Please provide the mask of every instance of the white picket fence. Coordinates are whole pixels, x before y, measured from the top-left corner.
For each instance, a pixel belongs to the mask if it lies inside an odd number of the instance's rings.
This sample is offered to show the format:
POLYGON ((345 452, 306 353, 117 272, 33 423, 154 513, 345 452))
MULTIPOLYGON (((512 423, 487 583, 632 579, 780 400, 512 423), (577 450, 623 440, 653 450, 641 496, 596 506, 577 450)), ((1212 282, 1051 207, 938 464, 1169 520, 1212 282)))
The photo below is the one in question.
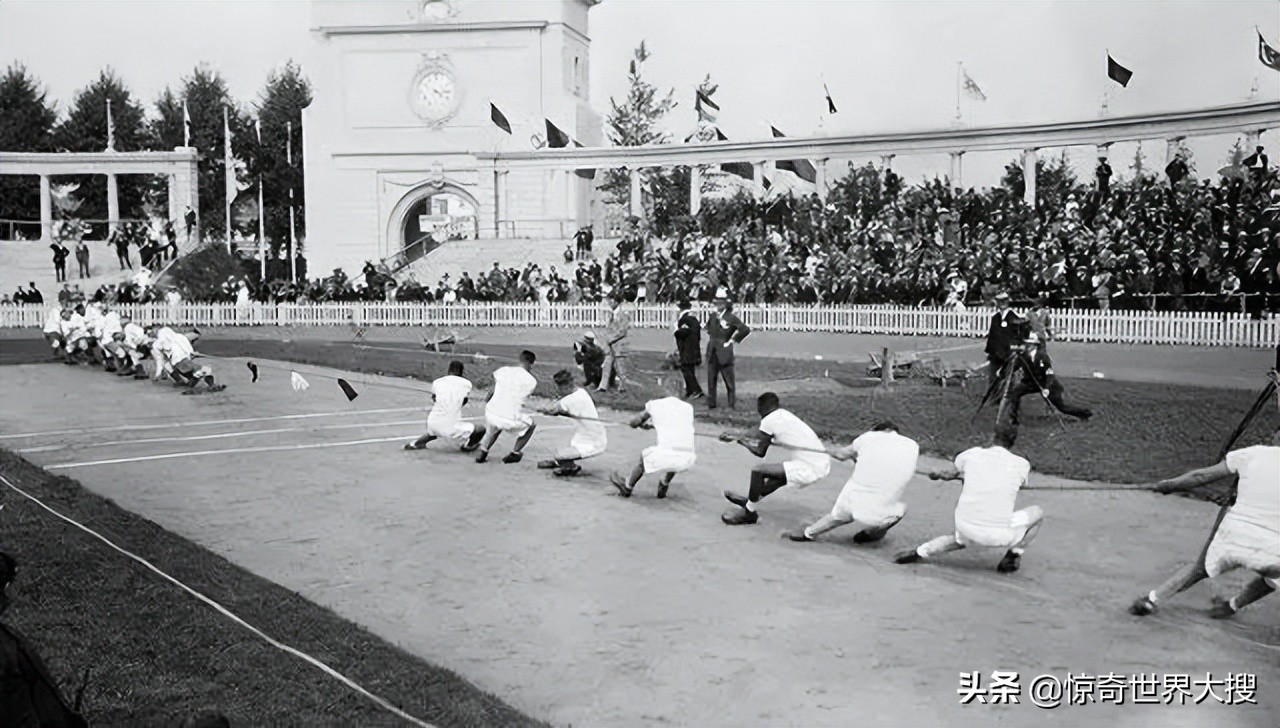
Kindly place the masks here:
MULTIPOLYGON (((341 303, 283 304, 185 303, 174 306, 163 303, 117 305, 117 309, 140 322, 207 327, 238 326, 368 326, 581 328, 604 327, 608 310, 601 304, 484 303, 451 304, 345 302, 341 303)), ((1242 313, 1102 311, 1052 310, 1057 339, 1066 341, 1135 344, 1158 344, 1233 347, 1274 347, 1280 339, 1280 318, 1253 319, 1242 313)), ((754 330, 968 337, 985 336, 993 310, 985 309, 957 310, 876 305, 835 306, 739 305, 734 310, 754 330)), ((0 328, 40 328, 50 307, 37 305, 0 305, 0 328)), ((635 305, 633 325, 643 328, 668 328, 674 324, 676 310, 670 305, 635 305)))

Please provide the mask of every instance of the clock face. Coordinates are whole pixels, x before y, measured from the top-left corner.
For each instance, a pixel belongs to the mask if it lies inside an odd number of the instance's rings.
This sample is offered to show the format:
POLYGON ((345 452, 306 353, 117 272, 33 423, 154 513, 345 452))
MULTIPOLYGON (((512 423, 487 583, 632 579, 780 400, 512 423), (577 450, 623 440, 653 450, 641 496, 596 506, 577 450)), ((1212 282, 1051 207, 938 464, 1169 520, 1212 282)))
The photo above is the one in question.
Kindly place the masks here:
POLYGON ((429 122, 439 122, 448 118, 454 111, 458 97, 453 78, 446 72, 439 70, 432 70, 420 76, 415 86, 413 94, 413 106, 417 114, 429 122))

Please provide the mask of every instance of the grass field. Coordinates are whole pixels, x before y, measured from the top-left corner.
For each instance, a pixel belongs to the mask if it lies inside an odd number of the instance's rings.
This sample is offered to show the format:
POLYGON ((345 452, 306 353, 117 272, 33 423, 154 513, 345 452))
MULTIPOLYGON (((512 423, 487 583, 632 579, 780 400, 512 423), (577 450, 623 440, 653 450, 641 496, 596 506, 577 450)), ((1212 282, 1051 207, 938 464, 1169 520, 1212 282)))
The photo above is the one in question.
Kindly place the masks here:
MULTIPOLYGON (((1068 398, 1092 407, 1096 416, 1086 424, 1052 414, 1044 403, 1030 396, 1023 403, 1023 419, 1018 448, 1040 472, 1076 479, 1122 483, 1151 481, 1210 463, 1253 400, 1256 393, 1238 389, 1180 386, 1092 379, 1065 380, 1068 398)), ((986 381, 944 389, 921 380, 903 381, 887 396, 865 377, 865 365, 790 360, 762 357, 738 358, 739 401, 737 411, 699 409, 699 417, 707 421, 747 426, 755 422, 754 397, 766 390, 777 391, 786 406, 814 426, 822 436, 840 440, 852 438, 883 418, 893 419, 928 451, 948 458, 988 438, 995 411, 991 405, 974 417, 986 381)), ((219 340, 202 343, 201 350, 213 355, 271 358, 428 381, 445 373, 450 355, 424 355, 421 348, 408 345, 375 345, 361 349, 346 341, 314 341, 219 340)), ((599 402, 620 409, 637 409, 660 390, 654 384, 660 371, 661 359, 653 353, 638 352, 631 357, 633 368, 650 374, 636 376, 641 384, 624 395, 598 395, 599 402)), ((515 356, 525 346, 532 347, 539 356, 539 395, 552 396, 551 374, 561 367, 574 368, 570 351, 516 344, 483 347, 487 356, 515 356)), ((1280 424, 1274 407, 1268 407, 1241 440, 1242 445, 1259 443, 1280 424)), ((466 359, 467 373, 480 389, 490 386, 489 372, 508 361, 466 359)), ((231 382, 248 374, 242 371, 226 371, 231 382)))
MULTIPOLYGON (((310 665, 271 646, 82 531, 73 528, 7 488, 0 488, 2 534, 0 546, 19 561, 19 575, 9 592, 14 604, 3 618, 30 638, 68 697, 85 684, 83 712, 93 726, 175 726, 194 714, 215 710, 228 716, 233 726, 364 726, 403 725, 381 708, 310 665)), ((0 474, 57 510, 85 524, 226 607, 270 636, 317 658, 403 710, 439 726, 540 725, 447 670, 430 665, 294 593, 253 574, 87 490, 70 478, 52 475, 5 450, 0 450, 0 474)))

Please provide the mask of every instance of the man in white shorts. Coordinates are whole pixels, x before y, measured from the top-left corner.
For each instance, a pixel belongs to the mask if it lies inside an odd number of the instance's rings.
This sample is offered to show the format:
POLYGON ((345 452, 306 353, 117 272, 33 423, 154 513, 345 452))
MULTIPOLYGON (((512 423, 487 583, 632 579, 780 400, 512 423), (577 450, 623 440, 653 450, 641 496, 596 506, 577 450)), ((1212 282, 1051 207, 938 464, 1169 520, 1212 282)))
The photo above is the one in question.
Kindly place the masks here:
POLYGON ((89 334, 86 327, 85 320, 79 311, 83 308, 78 306, 79 310, 66 309, 61 313, 60 330, 64 342, 64 349, 67 355, 66 363, 71 364, 83 363, 84 355, 87 348, 89 334))
POLYGON ((157 364, 157 380, 162 373, 169 373, 177 386, 185 386, 184 396, 194 394, 200 382, 204 382, 211 393, 225 390, 226 386, 215 382, 210 366, 197 366, 194 361, 193 337, 198 338, 199 332, 192 334, 180 334, 168 327, 157 327, 152 352, 157 364))
POLYGON ((673 376, 665 379, 664 388, 668 396, 647 402, 644 411, 632 419, 629 424, 633 428, 655 429, 656 444, 644 449, 640 459, 625 480, 620 473, 612 474, 610 480, 622 497, 629 498, 640 479, 647 474, 663 473, 657 488, 657 499, 665 498, 670 485, 676 474, 689 470, 696 463, 694 408, 680 397, 684 387, 681 379, 673 376))
POLYGON ((1231 451, 1220 463, 1156 483, 1154 489, 1162 494, 1185 491, 1237 474, 1239 480, 1235 503, 1229 507, 1199 560, 1182 568, 1166 582, 1132 604, 1130 612, 1140 616, 1154 613, 1159 602, 1183 591, 1202 580, 1239 568, 1249 569, 1258 575, 1229 601, 1215 597, 1210 614, 1216 618, 1228 618, 1245 606, 1275 591, 1280 580, 1280 494, 1280 429, 1272 436, 1270 445, 1259 445, 1231 451))
POLYGON ((1032 506, 1015 512, 1014 508, 1018 491, 1027 481, 1031 467, 1027 460, 1010 452, 1017 438, 1017 428, 1008 423, 1002 423, 996 428, 993 446, 971 448, 956 456, 954 467, 931 473, 929 477, 936 480, 963 480, 963 487, 955 510, 953 534, 938 537, 912 550, 900 552, 894 562, 901 564, 914 563, 969 546, 1008 549, 996 569, 1003 574, 1018 571, 1023 550, 1035 537, 1045 514, 1039 506, 1032 506))
POLYGON ((127 314, 121 317, 122 327, 122 339, 120 349, 126 361, 126 366, 120 369, 118 376, 125 376, 132 374, 137 379, 148 379, 143 363, 145 358, 151 355, 150 348, 152 341, 143 327, 135 322, 127 314))
POLYGON ((63 308, 49 308, 43 327, 43 334, 46 341, 50 346, 56 359, 65 359, 63 350, 66 343, 62 332, 63 308))
POLYGON ((105 371, 113 372, 117 370, 113 347, 114 335, 122 331, 122 323, 119 313, 110 309, 108 304, 104 302, 100 304, 101 316, 97 319, 92 332, 94 340, 97 344, 96 355, 101 357, 105 371))
POLYGON ((784 486, 805 487, 827 476, 830 471, 830 457, 825 447, 814 431, 794 414, 780 407, 779 399, 774 392, 766 392, 757 399, 757 410, 762 419, 758 430, 749 437, 737 437, 736 441, 758 457, 764 457, 771 445, 792 450, 791 458, 782 463, 761 463, 752 468, 748 495, 744 497, 726 490, 723 496, 739 508, 721 516, 726 525, 748 525, 758 522, 757 502, 784 486))
POLYGON ((853 536, 854 543, 868 543, 881 540, 889 530, 902 519, 906 511, 902 496, 909 481, 915 473, 920 448, 915 441, 900 434, 896 425, 889 421, 883 421, 858 437, 848 446, 830 451, 833 458, 842 461, 855 460, 854 470, 838 497, 831 512, 815 523, 801 531, 783 533, 785 537, 798 542, 813 541, 818 535, 855 521, 864 528, 853 536))
POLYGON ((471 382, 463 377, 463 363, 455 360, 450 362, 447 375, 432 381, 431 388, 433 405, 428 415, 426 433, 413 442, 405 445, 404 450, 421 450, 430 442, 438 438, 443 438, 463 443, 461 447, 463 452, 475 451, 485 430, 472 423, 463 421, 462 408, 466 405, 473 386, 471 382))
POLYGON ((556 476, 574 476, 583 470, 577 461, 602 455, 607 447, 607 434, 590 393, 575 384, 573 375, 570 371, 562 369, 553 376, 560 397, 552 406, 542 410, 543 414, 573 418, 575 422, 575 429, 569 443, 557 450, 554 459, 538 462, 538 469, 553 469, 556 476))
POLYGON ((537 358, 531 351, 523 350, 519 358, 520 365, 499 368, 493 373, 494 385, 486 400, 485 419, 486 428, 476 459, 477 464, 486 462, 489 451, 502 431, 517 433, 517 440, 511 452, 501 461, 508 464, 521 462, 522 450, 534 434, 535 426, 531 417, 524 410, 524 402, 535 390, 537 382, 530 371, 537 358))

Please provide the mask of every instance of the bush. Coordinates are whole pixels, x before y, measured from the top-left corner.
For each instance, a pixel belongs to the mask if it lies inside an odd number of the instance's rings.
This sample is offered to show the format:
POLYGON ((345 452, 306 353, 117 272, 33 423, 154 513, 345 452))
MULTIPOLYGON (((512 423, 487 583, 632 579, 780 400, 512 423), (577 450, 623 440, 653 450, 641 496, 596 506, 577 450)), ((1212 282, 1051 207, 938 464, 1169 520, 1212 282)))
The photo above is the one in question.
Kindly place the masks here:
POLYGON ((244 275, 240 263, 222 244, 211 244, 178 259, 164 276, 162 283, 176 288, 185 300, 212 301, 225 298, 223 283, 232 277, 240 278, 244 275))

